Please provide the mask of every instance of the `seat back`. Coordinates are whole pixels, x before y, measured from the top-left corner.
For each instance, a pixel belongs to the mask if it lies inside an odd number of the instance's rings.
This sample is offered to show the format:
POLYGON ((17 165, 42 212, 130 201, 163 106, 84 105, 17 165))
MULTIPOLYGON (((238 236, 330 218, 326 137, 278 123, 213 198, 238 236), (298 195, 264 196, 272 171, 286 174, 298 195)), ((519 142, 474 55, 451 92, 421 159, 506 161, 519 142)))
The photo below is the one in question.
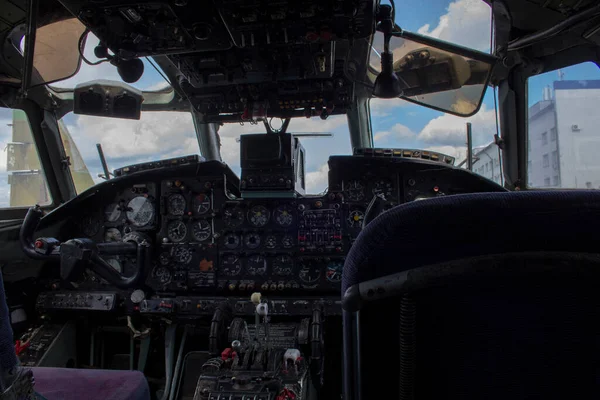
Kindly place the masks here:
POLYGON ((379 217, 365 229, 353 247, 344 269, 344 313, 345 399, 374 398, 427 399, 431 398, 490 399, 568 398, 598 396, 600 388, 596 377, 599 329, 596 323, 600 308, 600 295, 596 289, 600 276, 600 257, 597 250, 595 225, 600 221, 600 194, 573 192, 569 193, 515 193, 461 196, 401 206, 379 217), (482 230, 473 230, 478 220, 482 230))

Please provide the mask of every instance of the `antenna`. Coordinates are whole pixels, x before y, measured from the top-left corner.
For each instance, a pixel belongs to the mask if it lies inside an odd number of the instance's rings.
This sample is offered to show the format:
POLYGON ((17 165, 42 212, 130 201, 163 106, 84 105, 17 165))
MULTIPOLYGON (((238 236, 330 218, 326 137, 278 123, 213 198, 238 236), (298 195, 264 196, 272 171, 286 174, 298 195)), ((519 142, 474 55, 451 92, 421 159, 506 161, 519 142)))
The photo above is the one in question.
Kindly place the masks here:
POLYGON ((108 180, 110 179, 110 174, 106 160, 100 143, 99 143, 97 144, 96 144, 100 160, 104 171, 104 175, 100 174, 98 176, 103 179, 108 180))

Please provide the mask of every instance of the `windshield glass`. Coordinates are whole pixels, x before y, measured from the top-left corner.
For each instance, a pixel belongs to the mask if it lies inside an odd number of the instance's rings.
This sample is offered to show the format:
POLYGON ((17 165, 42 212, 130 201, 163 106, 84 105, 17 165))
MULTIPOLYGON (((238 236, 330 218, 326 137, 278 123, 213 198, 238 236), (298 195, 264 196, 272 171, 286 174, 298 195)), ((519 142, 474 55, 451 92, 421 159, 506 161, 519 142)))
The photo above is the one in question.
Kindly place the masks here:
MULTIPOLYGON (((482 105, 478 112, 469 118, 464 118, 426 108, 401 99, 371 99, 370 104, 373 137, 375 147, 398 148, 416 148, 437 151, 456 157, 458 163, 466 157, 466 123, 471 121, 473 133, 473 147, 483 148, 492 143, 496 132, 493 90, 487 90, 483 99, 482 105)), ((491 22, 491 8, 482 0, 464 0, 428 2, 427 7, 422 7, 419 0, 403 2, 402 13, 396 13, 396 22, 401 28, 485 52, 490 52, 491 22), (412 3, 415 7, 410 7, 405 3, 412 3)), ((398 49, 402 48, 400 39, 392 40, 390 47, 398 49)), ((374 58, 372 51, 370 64, 378 69, 379 58, 374 58)), ((496 178, 500 173, 500 168, 496 168, 496 178)), ((474 169, 478 173, 478 166, 475 162, 474 169)), ((489 174, 488 178, 495 178, 489 174)))

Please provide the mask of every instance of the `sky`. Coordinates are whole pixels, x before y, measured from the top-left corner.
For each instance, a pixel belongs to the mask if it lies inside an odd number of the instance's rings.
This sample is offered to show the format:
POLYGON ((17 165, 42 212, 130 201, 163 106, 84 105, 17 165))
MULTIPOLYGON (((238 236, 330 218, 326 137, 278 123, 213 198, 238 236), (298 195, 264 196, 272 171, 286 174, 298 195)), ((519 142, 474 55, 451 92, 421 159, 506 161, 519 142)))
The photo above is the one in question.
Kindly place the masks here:
MULTIPOLYGON (((111 170, 125 165, 195 153, 199 150, 190 113, 145 112, 140 121, 105 118, 68 114, 64 120, 96 183, 100 181, 101 168, 95 144, 101 142, 111 170)), ((491 142, 496 131, 493 91, 488 88, 478 113, 467 119, 433 110, 399 99, 388 100, 378 99, 371 100, 372 131, 376 147, 395 148, 416 148, 434 150, 457 157, 457 162, 466 156, 466 122, 472 122, 474 146, 480 146, 491 142)), ((396 0, 396 23, 403 29, 413 31, 483 51, 489 51, 491 16, 490 7, 480 0, 396 0)), ((320 193, 327 188, 327 160, 330 155, 352 154, 346 116, 333 116, 326 120, 301 118, 292 120, 288 131, 293 132, 330 132, 333 137, 301 139, 307 154, 306 167, 307 193, 320 193)), ((220 129, 222 159, 239 174, 239 144, 236 140, 242 133, 264 133, 263 125, 239 124, 225 124, 220 129)), ((105 63, 94 67, 83 64, 76 77, 54 84, 61 87, 72 87, 78 83, 94 79, 120 80, 114 66, 105 63)), ((133 86, 145 90, 157 89, 167 84, 146 60, 145 73, 133 86)), ((530 104, 540 100, 543 87, 558 79, 558 73, 552 72, 530 80, 530 104)), ((564 70, 564 79, 599 79, 598 67, 588 64, 564 70)), ((10 133, 4 119, 11 119, 0 110, 0 144, 4 150, 10 133)), ((93 49, 97 42, 97 38, 89 37, 85 50, 86 57, 94 61, 93 49)), ((0 152, 0 173, 5 175, 6 152, 0 152)), ((0 184, 0 205, 6 196, 5 184, 0 184)), ((0 174, 1 182, 7 181, 0 174)))

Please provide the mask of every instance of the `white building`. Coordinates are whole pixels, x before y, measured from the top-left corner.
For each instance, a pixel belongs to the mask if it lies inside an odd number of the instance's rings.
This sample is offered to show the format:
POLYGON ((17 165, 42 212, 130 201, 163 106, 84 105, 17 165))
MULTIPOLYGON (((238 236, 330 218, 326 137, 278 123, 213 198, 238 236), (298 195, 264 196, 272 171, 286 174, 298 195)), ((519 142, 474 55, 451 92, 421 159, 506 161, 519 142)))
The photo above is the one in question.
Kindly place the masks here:
POLYGON ((528 165, 528 183, 530 187, 600 188, 600 80, 584 80, 580 81, 554 81, 554 96, 551 95, 549 87, 545 90, 543 100, 533 105, 529 110, 528 165))
POLYGON ((496 144, 493 142, 487 145, 479 147, 475 147, 473 150, 473 172, 485 177, 499 184, 503 185, 502 168, 498 148, 496 144))

